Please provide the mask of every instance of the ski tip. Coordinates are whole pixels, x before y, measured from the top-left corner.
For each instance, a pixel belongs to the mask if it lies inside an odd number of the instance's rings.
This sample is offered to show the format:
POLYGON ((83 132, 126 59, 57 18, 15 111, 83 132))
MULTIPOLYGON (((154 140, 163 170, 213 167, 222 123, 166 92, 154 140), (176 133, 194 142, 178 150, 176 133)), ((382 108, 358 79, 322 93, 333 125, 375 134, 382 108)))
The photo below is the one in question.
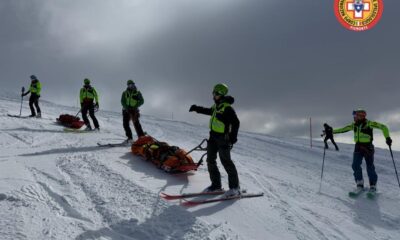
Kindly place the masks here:
POLYGON ((172 197, 169 195, 162 192, 159 194, 159 198, 160 197, 167 200, 172 200, 172 197))

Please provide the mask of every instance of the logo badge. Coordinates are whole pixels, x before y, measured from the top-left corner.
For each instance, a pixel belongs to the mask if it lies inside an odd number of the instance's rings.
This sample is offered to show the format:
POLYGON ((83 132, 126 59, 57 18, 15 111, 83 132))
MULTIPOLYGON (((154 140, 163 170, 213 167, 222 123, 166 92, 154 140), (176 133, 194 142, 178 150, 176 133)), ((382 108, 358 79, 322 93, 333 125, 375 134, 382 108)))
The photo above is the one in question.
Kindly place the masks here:
POLYGON ((384 7, 383 0, 334 0, 334 6, 335 14, 340 23, 346 28, 353 31, 363 31, 368 30, 374 27, 378 23, 381 18, 383 11, 384 7))

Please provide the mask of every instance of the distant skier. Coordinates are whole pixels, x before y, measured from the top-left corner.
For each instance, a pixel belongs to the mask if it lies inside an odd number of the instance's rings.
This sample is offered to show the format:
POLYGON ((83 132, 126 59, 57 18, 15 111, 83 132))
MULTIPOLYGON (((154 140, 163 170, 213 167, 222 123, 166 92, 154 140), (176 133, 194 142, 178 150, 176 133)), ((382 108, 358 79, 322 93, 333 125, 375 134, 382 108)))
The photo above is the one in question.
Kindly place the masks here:
POLYGON ((194 105, 191 106, 189 111, 212 116, 211 117, 210 122, 210 136, 207 148, 207 163, 212 185, 205 189, 206 192, 209 192, 221 190, 221 177, 218 169, 216 160, 217 158, 217 153, 219 153, 220 159, 228 175, 229 181, 229 189, 225 194, 226 197, 240 195, 240 189, 238 175, 235 165, 231 159, 231 154, 230 154, 232 146, 237 142, 237 138, 240 122, 234 110, 231 105, 234 103, 234 98, 230 96, 227 96, 228 92, 228 87, 224 84, 218 84, 214 87, 213 96, 215 103, 211 108, 206 108, 194 105))
POLYGON ((378 178, 377 174, 375 170, 374 161, 374 145, 372 144, 373 140, 373 129, 380 129, 383 133, 386 140, 387 145, 391 146, 392 140, 390 137, 388 128, 383 124, 376 122, 370 121, 366 119, 366 111, 362 109, 355 110, 354 122, 343 128, 333 130, 333 134, 346 133, 344 132, 354 131, 355 151, 354 149, 353 162, 352 167, 354 172, 354 176, 356 183, 358 192, 364 190, 364 183, 361 166, 363 158, 365 158, 369 180, 370 188, 370 192, 376 192, 376 186, 378 178))
POLYGON ((122 93, 121 102, 123 109, 122 113, 123 115, 123 125, 127 138, 126 143, 132 143, 132 132, 130 126, 130 121, 132 120, 137 136, 140 137, 145 135, 139 120, 140 116, 139 108, 144 104, 144 100, 142 95, 140 91, 138 91, 136 85, 132 80, 127 80, 127 89, 122 93))
POLYGON ((95 116, 95 109, 99 109, 99 104, 98 95, 96 91, 90 84, 90 80, 86 78, 84 80, 84 86, 81 88, 80 93, 80 98, 81 108, 82 118, 85 123, 87 131, 92 130, 92 129, 91 125, 87 116, 88 112, 93 122, 95 129, 96 130, 100 130, 98 121, 96 117, 95 116))
POLYGON ((335 147, 336 151, 339 151, 339 149, 336 143, 335 142, 333 135, 333 130, 331 126, 330 126, 326 123, 324 123, 324 127, 323 134, 322 133, 321 137, 325 137, 324 141, 325 147, 325 149, 329 149, 329 147, 327 143, 328 140, 331 140, 332 143, 335 147))
POLYGON ((30 76, 31 80, 31 84, 29 89, 26 93, 22 93, 22 96, 25 96, 31 93, 29 101, 29 105, 30 107, 31 113, 30 117, 34 117, 41 118, 41 110, 39 106, 39 101, 41 90, 41 84, 40 82, 35 75, 32 75, 30 76), (36 112, 35 110, 36 107, 36 112), (37 115, 36 113, 37 111, 37 115))

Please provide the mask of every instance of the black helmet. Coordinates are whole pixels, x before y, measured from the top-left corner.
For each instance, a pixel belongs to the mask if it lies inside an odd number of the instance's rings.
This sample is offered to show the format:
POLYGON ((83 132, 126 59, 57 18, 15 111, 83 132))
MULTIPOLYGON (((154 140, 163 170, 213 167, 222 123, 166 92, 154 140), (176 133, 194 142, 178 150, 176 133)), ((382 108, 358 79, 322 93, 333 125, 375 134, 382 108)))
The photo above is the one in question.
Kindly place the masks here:
POLYGON ((37 77, 35 75, 31 75, 30 78, 32 80, 37 80, 37 77))

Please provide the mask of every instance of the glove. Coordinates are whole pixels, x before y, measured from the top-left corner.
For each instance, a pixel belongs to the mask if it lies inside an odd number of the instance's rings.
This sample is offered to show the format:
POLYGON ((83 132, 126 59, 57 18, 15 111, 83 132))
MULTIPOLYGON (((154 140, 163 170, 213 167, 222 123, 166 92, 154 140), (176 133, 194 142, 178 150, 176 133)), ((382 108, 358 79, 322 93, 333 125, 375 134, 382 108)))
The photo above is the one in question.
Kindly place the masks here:
POLYGON ((198 107, 197 105, 192 105, 189 110, 189 112, 197 111, 198 107))
POLYGON ((392 140, 389 136, 387 139, 386 137, 386 142, 388 146, 391 146, 392 144, 392 140))
POLYGON ((95 105, 96 106, 94 107, 98 109, 99 108, 99 104, 97 102, 95 105))
POLYGON ((230 142, 233 146, 233 144, 237 143, 237 137, 233 137, 231 136, 230 138, 230 142))

